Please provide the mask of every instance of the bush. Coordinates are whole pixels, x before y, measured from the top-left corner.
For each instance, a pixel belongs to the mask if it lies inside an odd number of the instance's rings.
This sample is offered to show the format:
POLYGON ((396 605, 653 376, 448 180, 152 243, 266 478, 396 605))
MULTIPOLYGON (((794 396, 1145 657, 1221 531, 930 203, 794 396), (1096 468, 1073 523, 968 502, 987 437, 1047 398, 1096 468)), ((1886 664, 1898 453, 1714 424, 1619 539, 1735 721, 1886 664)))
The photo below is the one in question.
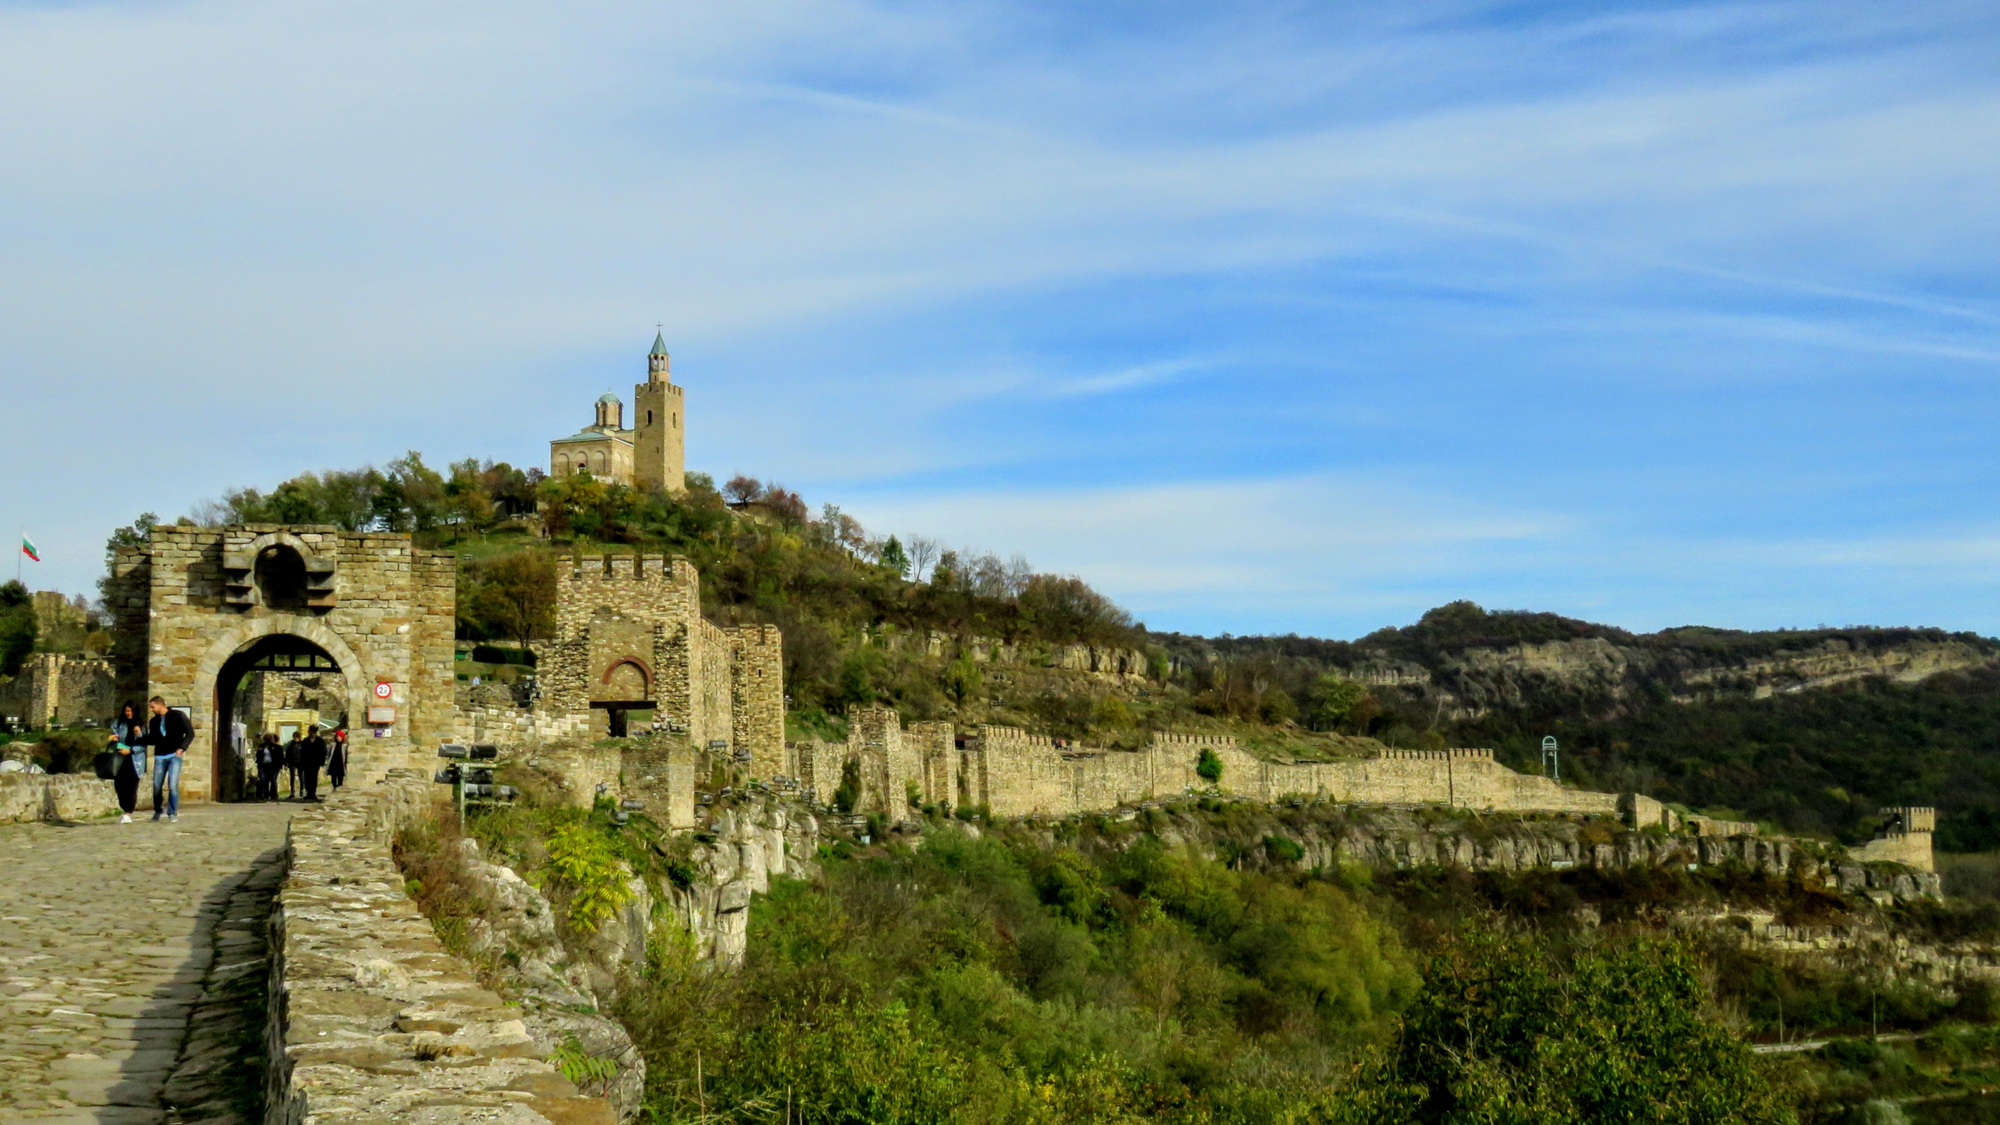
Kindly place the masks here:
POLYGON ((1219 784, 1224 772, 1224 766, 1219 756, 1211 748, 1202 748, 1197 758, 1196 772, 1199 777, 1211 784, 1219 784))
POLYGON ((578 822, 560 826, 550 836, 548 842, 548 866, 558 889, 568 895, 566 919, 570 926, 584 933, 593 933, 630 899, 629 872, 602 830, 589 823, 578 822))

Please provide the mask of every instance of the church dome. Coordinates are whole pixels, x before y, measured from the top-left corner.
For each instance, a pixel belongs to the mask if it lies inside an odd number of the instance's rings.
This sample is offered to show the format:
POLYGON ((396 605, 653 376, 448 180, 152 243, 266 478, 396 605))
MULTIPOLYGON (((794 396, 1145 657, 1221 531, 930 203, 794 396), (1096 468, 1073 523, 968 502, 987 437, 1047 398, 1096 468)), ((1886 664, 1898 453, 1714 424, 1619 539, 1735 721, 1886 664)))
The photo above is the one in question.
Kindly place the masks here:
POLYGON ((596 401, 601 404, 620 403, 621 401, 614 393, 606 393, 596 401))

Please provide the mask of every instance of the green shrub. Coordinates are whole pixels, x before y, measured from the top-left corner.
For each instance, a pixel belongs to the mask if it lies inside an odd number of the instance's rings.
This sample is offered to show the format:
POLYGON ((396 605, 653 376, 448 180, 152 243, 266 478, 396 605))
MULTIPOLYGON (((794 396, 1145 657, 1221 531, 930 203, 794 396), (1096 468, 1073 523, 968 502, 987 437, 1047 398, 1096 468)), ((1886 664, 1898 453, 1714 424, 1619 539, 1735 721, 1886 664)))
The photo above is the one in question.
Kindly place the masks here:
POLYGON ((1224 772, 1224 766, 1220 758, 1212 749, 1204 747, 1199 752, 1196 765, 1196 772, 1199 777, 1211 784, 1219 784, 1224 772))
POLYGON ((858 761, 851 759, 842 764, 840 781, 832 796, 833 807, 843 815, 851 814, 861 795, 861 775, 858 761))
POLYGON ((590 824, 579 822, 559 826, 548 838, 548 869, 557 887, 568 895, 567 922, 582 933, 593 933, 631 898, 627 868, 603 832, 590 824))

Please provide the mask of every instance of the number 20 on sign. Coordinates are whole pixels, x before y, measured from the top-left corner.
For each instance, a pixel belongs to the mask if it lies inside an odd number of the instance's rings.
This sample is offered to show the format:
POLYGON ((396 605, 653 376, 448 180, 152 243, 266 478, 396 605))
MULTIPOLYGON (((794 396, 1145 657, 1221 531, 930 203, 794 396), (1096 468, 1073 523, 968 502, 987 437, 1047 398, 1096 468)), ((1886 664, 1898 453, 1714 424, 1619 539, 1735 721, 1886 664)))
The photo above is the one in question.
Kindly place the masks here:
POLYGON ((392 696, 393 684, 389 681, 378 681, 374 687, 374 694, 377 699, 387 700, 392 696))

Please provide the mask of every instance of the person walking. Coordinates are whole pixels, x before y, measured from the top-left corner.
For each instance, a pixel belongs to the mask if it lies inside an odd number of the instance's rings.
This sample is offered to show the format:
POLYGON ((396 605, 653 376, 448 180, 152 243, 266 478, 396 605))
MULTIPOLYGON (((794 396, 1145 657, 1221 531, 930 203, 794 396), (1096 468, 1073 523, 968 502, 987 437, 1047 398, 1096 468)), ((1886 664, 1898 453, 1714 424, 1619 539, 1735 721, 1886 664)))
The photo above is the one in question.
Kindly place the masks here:
POLYGON ((283 748, 283 756, 288 786, 287 799, 297 799, 300 795, 300 770, 302 747, 302 741, 296 729, 283 748))
POLYGON ((319 772, 327 757, 327 742, 318 728, 314 727, 310 735, 301 745, 300 772, 304 783, 305 801, 319 802, 318 790, 319 772))
POLYGON ((266 732, 261 736, 257 749, 258 789, 257 796, 260 801, 273 801, 277 799, 277 780, 282 758, 282 748, 279 744, 275 733, 266 732))
POLYGON ((186 715, 167 706, 161 696, 155 696, 148 703, 150 714, 143 742, 152 749, 153 767, 153 819, 156 823, 164 815, 170 822, 177 822, 180 785, 184 754, 193 739, 192 725, 186 715))
POLYGON ((338 790, 344 783, 347 769, 348 742, 346 728, 337 728, 333 734, 328 763, 328 775, 334 790, 338 790))
POLYGON ((145 727, 134 704, 126 703, 110 725, 109 740, 118 757, 114 770, 114 788, 121 811, 121 824, 132 823, 141 776, 146 772, 145 727))

